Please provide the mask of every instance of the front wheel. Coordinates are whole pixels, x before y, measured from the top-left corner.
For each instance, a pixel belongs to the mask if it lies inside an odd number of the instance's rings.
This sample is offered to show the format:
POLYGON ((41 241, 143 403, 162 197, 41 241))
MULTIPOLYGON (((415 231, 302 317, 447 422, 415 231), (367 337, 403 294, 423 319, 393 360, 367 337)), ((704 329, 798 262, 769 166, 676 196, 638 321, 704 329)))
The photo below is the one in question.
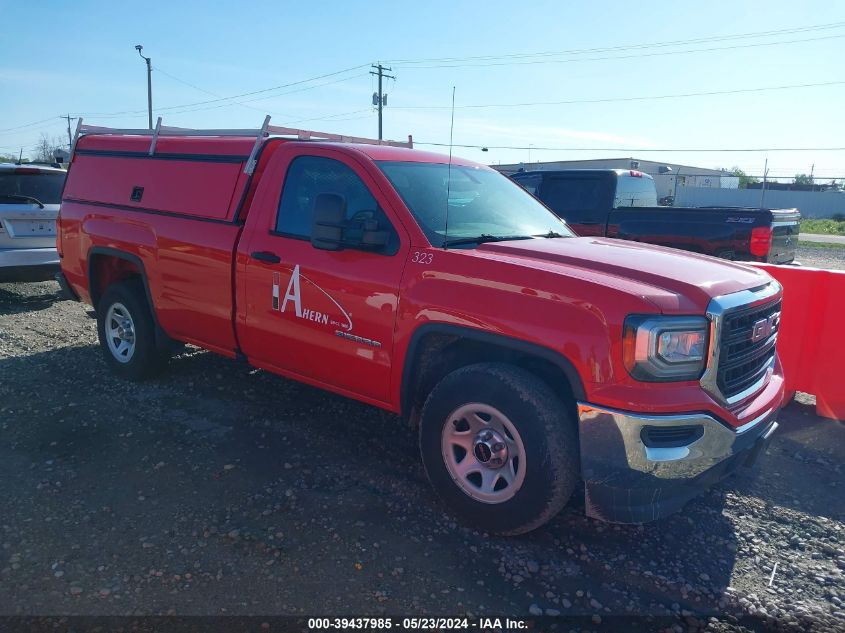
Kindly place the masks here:
POLYGON ((488 532, 507 535, 525 533, 542 525, 560 511, 569 499, 578 481, 579 465, 576 427, 567 406, 547 385, 525 370, 500 363, 482 363, 461 368, 446 376, 429 395, 422 411, 420 429, 421 454, 427 474, 436 491, 450 507, 466 521, 488 532))
POLYGON ((156 347, 155 326, 141 281, 129 280, 113 284, 104 293, 97 307, 98 337, 105 360, 113 372, 123 378, 135 381, 147 379, 159 373, 163 369, 168 355, 156 347))

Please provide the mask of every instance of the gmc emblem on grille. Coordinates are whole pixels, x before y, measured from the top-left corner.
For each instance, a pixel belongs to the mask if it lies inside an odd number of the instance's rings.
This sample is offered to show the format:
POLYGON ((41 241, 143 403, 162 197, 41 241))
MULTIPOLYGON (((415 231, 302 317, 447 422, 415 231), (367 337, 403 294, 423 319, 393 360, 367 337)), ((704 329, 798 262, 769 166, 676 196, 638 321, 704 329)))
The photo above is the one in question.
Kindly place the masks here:
POLYGON ((759 320, 754 323, 752 328, 751 339, 752 342, 756 342, 762 339, 767 338, 777 331, 779 324, 781 313, 777 312, 771 315, 767 318, 759 320))

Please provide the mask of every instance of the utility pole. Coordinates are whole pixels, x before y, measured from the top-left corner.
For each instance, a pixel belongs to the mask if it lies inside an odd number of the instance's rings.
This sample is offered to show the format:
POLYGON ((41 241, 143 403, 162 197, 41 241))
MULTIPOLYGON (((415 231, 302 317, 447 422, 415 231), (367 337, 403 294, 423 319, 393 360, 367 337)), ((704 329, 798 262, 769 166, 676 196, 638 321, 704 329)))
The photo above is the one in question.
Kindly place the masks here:
POLYGON ((135 48, 138 52, 140 57, 145 60, 147 68, 148 115, 148 125, 149 129, 153 129, 152 99, 151 90, 151 74, 152 70, 151 65, 151 57, 145 57, 142 53, 143 45, 136 45, 135 48))
POLYGON ((759 206, 762 208, 765 208, 764 205, 766 189, 768 170, 768 161, 766 157, 764 164, 763 179, 761 190, 761 197, 759 206))
POLYGON ((70 151, 72 144, 71 120, 76 120, 78 117, 71 117, 69 114, 59 118, 65 118, 67 121, 68 145, 70 151))
POLYGON ((383 135, 383 109, 387 104, 387 95, 382 92, 382 82, 383 78, 395 79, 396 77, 384 74, 384 71, 392 72, 392 68, 383 67, 380 63, 372 66, 377 72, 370 71, 370 75, 378 75, 378 92, 373 94, 373 105, 378 106, 378 139, 382 141, 383 135))

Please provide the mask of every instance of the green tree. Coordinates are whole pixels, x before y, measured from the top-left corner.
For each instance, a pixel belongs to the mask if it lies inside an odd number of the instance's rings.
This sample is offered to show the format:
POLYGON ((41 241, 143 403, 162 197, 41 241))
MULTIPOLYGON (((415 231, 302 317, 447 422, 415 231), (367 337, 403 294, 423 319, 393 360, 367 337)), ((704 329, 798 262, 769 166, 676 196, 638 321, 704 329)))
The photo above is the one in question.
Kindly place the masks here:
POLYGON ((753 184, 759 182, 758 178, 749 175, 737 166, 735 166, 728 172, 731 174, 739 177, 739 188, 747 188, 749 184, 753 184))
MULTIPOLYGON (((18 163, 19 159, 19 156, 14 154, 6 154, 0 153, 0 163, 18 163)), ((20 158, 20 163, 27 163, 31 162, 31 158, 24 156, 20 158)))
POLYGON ((806 174, 796 174, 794 178, 793 183, 797 185, 813 185, 813 177, 806 174))

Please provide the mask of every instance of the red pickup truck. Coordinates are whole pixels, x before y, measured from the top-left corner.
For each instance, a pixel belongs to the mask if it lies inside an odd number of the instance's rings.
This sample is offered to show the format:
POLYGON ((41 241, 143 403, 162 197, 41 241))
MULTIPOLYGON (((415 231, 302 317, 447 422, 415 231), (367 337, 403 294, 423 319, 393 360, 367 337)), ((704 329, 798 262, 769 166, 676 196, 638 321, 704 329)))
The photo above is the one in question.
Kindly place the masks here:
POLYGON ((776 346, 782 290, 765 271, 661 247, 597 237, 575 237, 562 220, 508 178, 483 165, 386 143, 275 128, 266 125, 259 130, 115 130, 81 127, 63 196, 57 238, 64 292, 95 306, 104 359, 115 373, 134 381, 158 374, 178 343, 187 343, 395 412, 418 425, 423 465, 436 491, 463 519, 491 533, 516 534, 536 528, 554 516, 583 482, 588 515, 613 522, 646 522, 678 509, 698 492, 759 455, 774 430, 785 387, 776 346))

